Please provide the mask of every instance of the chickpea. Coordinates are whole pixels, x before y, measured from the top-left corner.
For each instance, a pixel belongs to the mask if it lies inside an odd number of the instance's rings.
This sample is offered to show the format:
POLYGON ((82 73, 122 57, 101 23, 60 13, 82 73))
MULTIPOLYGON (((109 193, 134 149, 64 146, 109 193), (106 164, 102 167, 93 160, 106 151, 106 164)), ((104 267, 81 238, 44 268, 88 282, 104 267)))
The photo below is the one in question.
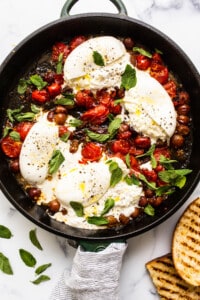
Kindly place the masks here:
POLYGON ((186 125, 178 125, 177 128, 177 132, 184 136, 188 135, 190 131, 190 128, 186 125))
POLYGON ((64 125, 65 121, 66 121, 67 117, 66 113, 56 113, 54 116, 54 120, 57 125, 64 125))
POLYGON ((130 220, 130 218, 121 213, 119 216, 119 221, 124 225, 128 224, 128 223, 130 220))
POLYGON ((58 105, 55 109, 55 113, 58 114, 59 113, 63 113, 67 114, 67 110, 64 106, 58 105))
POLYGON ((51 201, 48 203, 48 206, 51 212, 55 212, 54 213, 59 211, 60 207, 60 202, 56 199, 51 201))
POLYGON ((54 111, 52 110, 50 110, 47 115, 47 119, 49 122, 53 122, 54 118, 54 111))
POLYGON ((148 204, 148 202, 147 197, 143 196, 141 196, 139 202, 139 206, 144 207, 148 204))
POLYGON ((30 187, 32 188, 29 188, 28 187, 27 192, 30 198, 34 199, 32 200, 36 200, 40 197, 41 193, 41 190, 39 188, 35 187, 30 187))
POLYGON ((19 160, 17 159, 10 161, 10 168, 13 173, 18 173, 20 169, 19 168, 19 160))
POLYGON ((130 217, 134 219, 135 218, 139 216, 140 212, 140 208, 136 207, 135 207, 134 211, 131 213, 130 217))
POLYGON ((71 140, 70 146, 70 150, 69 148, 70 153, 74 153, 78 150, 79 142, 80 141, 73 139, 75 140, 71 140))
POLYGON ((187 115, 188 114, 190 110, 190 106, 187 104, 182 104, 184 105, 180 105, 177 109, 177 113, 180 115, 187 115))
POLYGON ((171 139, 171 145, 176 148, 179 148, 183 146, 184 142, 184 137, 182 135, 178 134, 174 134, 171 139))
POLYGON ((123 42, 126 48, 130 50, 134 47, 134 40, 133 42, 132 38, 128 37, 124 39, 123 42))
POLYGON ((109 224, 107 225, 111 226, 115 226, 118 222, 118 220, 112 215, 110 215, 105 218, 108 220, 109 224))
POLYGON ((180 115, 177 117, 177 121, 182 124, 187 125, 189 123, 190 119, 188 116, 184 115, 180 115))

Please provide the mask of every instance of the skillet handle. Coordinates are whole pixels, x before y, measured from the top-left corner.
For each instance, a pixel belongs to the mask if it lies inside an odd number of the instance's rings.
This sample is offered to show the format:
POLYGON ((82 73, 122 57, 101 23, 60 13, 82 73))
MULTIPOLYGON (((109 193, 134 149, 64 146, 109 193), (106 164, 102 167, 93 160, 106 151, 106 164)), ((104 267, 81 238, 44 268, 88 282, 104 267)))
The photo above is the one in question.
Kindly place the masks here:
MULTIPOLYGON (((62 9, 61 14, 60 16, 63 17, 71 15, 69 13, 72 8, 79 0, 67 0, 64 5, 62 9)), ((121 0, 110 0, 108 1, 112 2, 117 9, 119 14, 122 15, 127 15, 127 11, 125 6, 121 0)))

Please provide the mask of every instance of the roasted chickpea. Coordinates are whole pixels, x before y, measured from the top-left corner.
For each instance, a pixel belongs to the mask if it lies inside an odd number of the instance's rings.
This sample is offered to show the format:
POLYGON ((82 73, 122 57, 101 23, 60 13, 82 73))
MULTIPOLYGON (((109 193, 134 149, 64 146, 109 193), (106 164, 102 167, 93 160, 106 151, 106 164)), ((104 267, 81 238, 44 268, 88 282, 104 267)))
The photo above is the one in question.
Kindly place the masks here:
POLYGON ((188 104, 185 104, 178 106, 177 111, 177 113, 180 115, 188 115, 188 114, 190 110, 190 106, 188 104))
POLYGON ((28 188, 27 191, 27 192, 29 196, 30 197, 34 200, 36 200, 40 197, 41 193, 41 190, 39 188, 35 187, 30 187, 32 188, 28 188))
POLYGON ((140 212, 140 208, 136 207, 135 207, 134 211, 131 213, 130 217, 134 219, 135 218, 139 216, 140 212))
POLYGON ((123 42, 126 48, 130 50, 134 47, 134 40, 133 42, 132 38, 128 37, 124 39, 123 42))
POLYGON ((190 131, 190 128, 186 125, 181 125, 183 124, 177 126, 177 132, 184 136, 188 135, 190 131))
POLYGON ((56 199, 51 201, 48 203, 49 210, 52 212, 54 212, 54 213, 59 211, 60 207, 60 202, 56 199))
POLYGON ((177 116, 177 121, 181 124, 187 125, 189 123, 190 119, 187 115, 181 115, 177 116))
POLYGON ((183 136, 179 134, 174 134, 171 139, 171 145, 176 148, 179 148, 183 146, 184 142, 185 141, 183 136))
POLYGON ((69 148, 70 153, 74 153, 78 150, 79 142, 78 140, 74 139, 75 140, 71 140, 70 145, 70 150, 69 148))
POLYGON ((59 113, 63 113, 67 114, 67 109, 63 106, 59 105, 55 107, 55 113, 58 114, 59 113))
POLYGON ((66 113, 56 113, 54 116, 54 120, 57 125, 64 125, 65 121, 66 121, 67 117, 66 113))
POLYGON ((121 213, 119 216, 119 221, 124 225, 128 224, 128 223, 130 220, 130 218, 121 213))
POLYGON ((118 222, 118 220, 112 215, 110 215, 105 218, 108 220, 109 224, 107 225, 111 226, 115 226, 118 222))
POLYGON ((144 207, 148 204, 148 202, 147 197, 143 196, 141 196, 139 200, 139 206, 144 207))
POLYGON ((18 173, 19 171, 19 160, 17 159, 10 161, 10 168, 13 173, 18 173))
POLYGON ((47 119, 49 122, 53 122, 54 118, 54 111, 52 110, 50 110, 47 115, 47 119))

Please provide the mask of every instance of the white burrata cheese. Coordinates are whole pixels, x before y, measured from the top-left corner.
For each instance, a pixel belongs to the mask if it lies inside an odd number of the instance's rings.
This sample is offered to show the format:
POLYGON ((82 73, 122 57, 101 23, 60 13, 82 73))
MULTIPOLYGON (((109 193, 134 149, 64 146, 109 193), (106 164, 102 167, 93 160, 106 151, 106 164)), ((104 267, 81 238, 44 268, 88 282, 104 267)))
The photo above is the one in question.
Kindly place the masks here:
POLYGON ((90 39, 84 42, 72 51, 67 58, 65 62, 64 69, 64 77, 67 85, 71 87, 76 91, 82 89, 90 89, 95 90, 105 88, 112 88, 116 86, 120 86, 121 80, 121 76, 124 71, 127 64, 130 63, 130 55, 126 51, 124 44, 116 38, 109 36, 103 36, 90 39), (102 57, 104 62, 104 66, 97 65, 94 61, 93 55, 94 51, 98 52, 102 57))
POLYGON ((166 91, 163 87, 157 80, 150 76, 148 72, 141 71, 137 70, 136 73, 137 81, 136 86, 125 92, 124 102, 124 107, 128 112, 130 125, 138 132, 150 137, 152 142, 155 143, 159 139, 164 141, 168 141, 173 134, 175 130, 176 126, 176 112, 173 104, 170 97, 166 91))

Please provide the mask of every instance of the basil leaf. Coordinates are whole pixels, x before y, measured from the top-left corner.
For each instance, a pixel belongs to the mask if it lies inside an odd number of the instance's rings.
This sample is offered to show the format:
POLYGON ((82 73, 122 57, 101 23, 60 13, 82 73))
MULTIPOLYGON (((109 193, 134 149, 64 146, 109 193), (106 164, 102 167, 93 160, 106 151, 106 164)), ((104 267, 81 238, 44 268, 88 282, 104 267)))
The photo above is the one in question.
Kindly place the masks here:
POLYGON ((101 216, 105 215, 107 213, 114 207, 115 203, 114 199, 110 198, 109 198, 107 199, 106 200, 104 206, 104 208, 102 212, 101 211, 101 216))
POLYGON ((127 176, 129 175, 125 176, 124 181, 125 179, 125 182, 129 185, 134 185, 132 184, 139 186, 140 184, 140 182, 136 176, 135 175, 127 176))
POLYGON ((28 267, 33 267, 35 266, 37 261, 36 260, 34 256, 29 252, 23 249, 19 249, 19 253, 22 260, 28 267))
POLYGON ((29 237, 33 245, 39 249, 39 250, 43 250, 43 249, 37 237, 36 233, 36 229, 32 230, 29 232, 29 237))
POLYGON ((110 134, 104 134, 96 133, 87 129, 86 128, 86 133, 88 137, 92 140, 97 141, 102 143, 106 141, 110 138, 110 134))
POLYGON ((27 81, 23 78, 22 77, 19 81, 17 88, 17 92, 21 95, 22 95, 26 92, 27 86, 27 81))
POLYGON ((133 47, 133 49, 131 49, 135 52, 138 52, 143 55, 149 58, 152 58, 152 54, 151 53, 147 51, 142 48, 138 47, 133 47))
POLYGON ((11 131, 9 134, 9 135, 12 139, 16 141, 20 141, 20 134, 19 133, 15 131, 11 131))
POLYGON ((147 215, 152 216, 156 215, 155 214, 155 210, 154 207, 153 207, 149 204, 148 203, 146 207, 145 205, 144 211, 147 215))
POLYGON ((12 236, 12 234, 9 228, 5 227, 4 225, 0 225, 0 238, 10 239, 12 236))
POLYGON ((50 277, 46 275, 43 275, 39 276, 36 280, 32 281, 31 282, 36 285, 37 285, 45 281, 51 280, 50 279, 50 277))
POLYGON ((13 271, 8 258, 2 253, 0 253, 0 270, 4 273, 9 275, 13 275, 13 271))
POLYGON ((36 105, 32 103, 31 104, 31 111, 36 114, 40 112, 40 108, 36 105))
POLYGON ((24 112, 26 113, 17 114, 14 116, 15 120, 19 121, 17 122, 28 121, 32 121, 35 117, 35 113, 31 112, 24 112))
POLYGON ((145 182, 148 187, 153 190, 156 190, 157 188, 154 182, 149 182, 144 175, 140 173, 139 175, 139 179, 144 182, 145 182))
POLYGON ((45 264, 38 267, 35 271, 36 274, 38 275, 42 273, 53 264, 49 263, 47 264, 45 264))
POLYGON ((169 183, 180 188, 182 188, 185 184, 186 180, 185 175, 189 174, 193 171, 192 170, 186 169, 181 169, 177 170, 167 170, 159 172, 158 175, 161 180, 167 183, 169 183))
POLYGON ((55 100, 55 104, 56 104, 73 107, 75 104, 74 100, 70 98, 66 97, 61 97, 63 98, 58 98, 55 100))
POLYGON ((175 188, 171 186, 167 185, 163 186, 161 186, 157 188, 156 192, 156 196, 162 196, 163 194, 168 195, 169 195, 175 192, 175 188))
POLYGON ((111 136, 112 137, 114 136, 116 132, 119 128, 122 122, 123 121, 119 118, 114 118, 116 119, 112 120, 108 127, 108 132, 111 136))
POLYGON ((101 216, 92 216, 87 218, 87 222, 90 224, 93 224, 98 226, 107 225, 109 222, 107 219, 101 216))
POLYGON ((130 154, 128 153, 125 157, 125 161, 128 168, 130 168, 131 167, 130 162, 130 154))
POLYGON ((104 66, 105 65, 104 62, 102 55, 98 52, 97 51, 93 51, 93 59, 95 64, 99 66, 104 66))
POLYGON ((63 62, 63 53, 60 53, 58 58, 58 62, 56 68, 56 73, 58 74, 62 74, 63 62))
POLYGON ((114 187, 115 185, 121 181, 123 173, 121 169, 116 162, 111 162, 110 167, 109 165, 109 170, 111 173, 110 183, 110 187, 114 187))
POLYGON ((149 149, 148 151, 140 155, 136 156, 136 158, 138 158, 150 156, 152 168, 156 168, 157 164, 157 162, 153 154, 155 150, 155 144, 153 144, 149 149))
POLYGON ((61 137, 60 135, 60 139, 64 142, 67 142, 70 136, 70 132, 68 132, 64 133, 61 137))
POLYGON ((80 120, 75 118, 73 120, 72 118, 69 122, 69 125, 74 127, 78 127, 82 125, 84 123, 80 120))
POLYGON ((30 82, 37 87, 38 90, 42 90, 47 84, 47 82, 43 81, 42 77, 40 75, 36 74, 31 76, 30 77, 30 82))
POLYGON ((3 138, 7 136, 8 135, 11 130, 12 132, 12 128, 10 127, 8 127, 6 126, 3 130, 3 138))
POLYGON ((121 88, 125 88, 125 90, 128 90, 135 86, 137 82, 136 73, 135 69, 130 66, 131 65, 126 65, 126 67, 124 73, 122 75, 121 88))
POLYGON ((52 157, 49 162, 49 166, 48 173, 52 175, 52 174, 57 172, 60 166, 64 161, 65 159, 63 155, 60 150, 54 150, 52 156, 52 157))
POLYGON ((161 155, 159 161, 159 163, 165 167, 165 168, 169 170, 173 170, 174 168, 172 165, 172 163, 176 163, 177 161, 178 160, 173 160, 169 159, 163 155, 161 155))
POLYGON ((78 217, 82 217, 84 214, 84 209, 82 203, 74 201, 70 201, 70 204, 73 209, 78 217))
POLYGON ((18 107, 20 108, 14 109, 7 109, 7 115, 10 121, 13 122, 14 122, 15 118, 15 115, 19 114, 22 110, 23 108, 23 106, 18 107))

